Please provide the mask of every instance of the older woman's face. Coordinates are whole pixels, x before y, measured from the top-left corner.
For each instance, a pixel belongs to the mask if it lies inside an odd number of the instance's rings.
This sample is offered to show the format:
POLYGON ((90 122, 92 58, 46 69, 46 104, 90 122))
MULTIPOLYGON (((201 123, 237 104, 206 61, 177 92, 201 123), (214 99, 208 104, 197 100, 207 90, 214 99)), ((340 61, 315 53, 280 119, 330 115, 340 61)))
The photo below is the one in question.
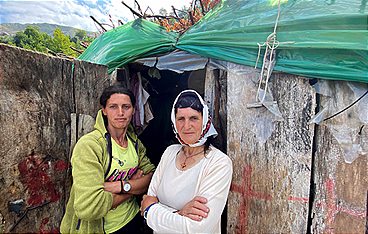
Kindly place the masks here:
POLYGON ((178 108, 176 113, 175 120, 176 128, 181 139, 187 144, 192 144, 196 143, 199 139, 201 135, 202 131, 202 127, 203 117, 201 113, 189 107, 187 108, 178 108))
POLYGON ((115 129, 122 129, 127 128, 131 120, 134 113, 134 107, 133 107, 129 96, 125 94, 114 94, 107 100, 106 107, 102 109, 103 113, 107 116, 109 126, 115 129))

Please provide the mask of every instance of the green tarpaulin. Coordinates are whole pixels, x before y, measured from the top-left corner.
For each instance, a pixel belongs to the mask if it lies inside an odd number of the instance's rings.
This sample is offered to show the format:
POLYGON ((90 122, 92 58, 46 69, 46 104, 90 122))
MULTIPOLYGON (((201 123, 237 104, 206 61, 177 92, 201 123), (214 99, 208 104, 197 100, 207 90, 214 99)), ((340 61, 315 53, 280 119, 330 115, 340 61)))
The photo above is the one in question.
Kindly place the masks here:
POLYGON ((168 32, 160 26, 152 22, 140 19, 136 20, 106 32, 95 39, 79 57, 78 59, 108 66, 110 72, 119 67, 130 62, 142 57, 146 57, 159 54, 163 54, 175 50, 174 45, 178 36, 178 34, 174 32, 168 32))
MULTIPOLYGON (((258 44, 264 43, 269 35, 273 32, 278 13, 278 0, 259 1, 247 1, 225 0, 182 35, 172 32, 168 33, 161 27, 153 23, 140 19, 106 32, 94 41, 80 57, 80 59, 101 64, 107 65, 110 72, 120 66, 136 59, 169 52, 178 49, 206 57, 217 59, 250 66, 254 66, 256 62, 258 53, 258 44)), ((276 29, 277 41, 280 42, 277 53, 275 70, 308 77, 337 80, 356 81, 368 83, 368 1, 364 0, 338 1, 330 0, 281 0, 280 13, 276 29)), ((257 66, 262 66, 262 53, 257 66)))

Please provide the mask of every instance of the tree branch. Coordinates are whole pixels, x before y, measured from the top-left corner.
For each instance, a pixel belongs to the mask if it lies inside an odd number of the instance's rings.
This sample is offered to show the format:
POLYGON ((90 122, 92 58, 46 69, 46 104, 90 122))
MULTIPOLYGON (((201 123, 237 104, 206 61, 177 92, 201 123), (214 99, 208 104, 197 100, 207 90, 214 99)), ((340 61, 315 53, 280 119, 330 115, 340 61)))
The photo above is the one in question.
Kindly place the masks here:
POLYGON ((98 24, 104 31, 104 32, 108 31, 102 26, 102 24, 96 20, 93 16, 90 16, 94 22, 98 24))
POLYGON ((80 54, 81 54, 85 51, 79 50, 77 49, 71 46, 70 45, 70 49, 71 49, 76 52, 80 54))
POLYGON ((122 3, 122 4, 129 9, 132 13, 140 18, 143 18, 143 16, 130 7, 125 3, 124 2, 123 0, 122 3))
POLYGON ((201 0, 195 0, 200 2, 201 9, 202 11, 202 15, 205 15, 206 13, 206 9, 205 11, 204 6, 201 0))
POLYGON ((137 3, 138 10, 142 16, 143 15, 144 15, 139 4, 137 0, 133 1, 135 2, 136 5, 137 3))

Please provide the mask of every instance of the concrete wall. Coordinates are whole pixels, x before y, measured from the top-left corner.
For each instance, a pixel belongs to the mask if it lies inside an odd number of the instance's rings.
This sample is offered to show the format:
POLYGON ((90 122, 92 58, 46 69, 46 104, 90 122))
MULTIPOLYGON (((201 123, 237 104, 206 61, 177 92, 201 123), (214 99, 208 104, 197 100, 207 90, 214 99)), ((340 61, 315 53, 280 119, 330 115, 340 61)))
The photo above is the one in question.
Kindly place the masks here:
POLYGON ((0 166, 0 232, 58 232, 66 200, 69 194, 70 184, 69 160, 71 144, 78 138, 78 122, 81 122, 80 114, 86 114, 94 117, 98 109, 98 98, 103 88, 109 84, 106 67, 88 63, 57 58, 0 44, 0 166))

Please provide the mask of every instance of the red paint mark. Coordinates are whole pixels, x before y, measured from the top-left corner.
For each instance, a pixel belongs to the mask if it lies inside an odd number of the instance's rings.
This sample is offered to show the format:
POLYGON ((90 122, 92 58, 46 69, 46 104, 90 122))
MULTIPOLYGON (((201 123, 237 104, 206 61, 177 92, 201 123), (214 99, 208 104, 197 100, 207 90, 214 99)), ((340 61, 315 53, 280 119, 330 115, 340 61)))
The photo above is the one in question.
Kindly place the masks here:
POLYGON ((50 171, 48 161, 44 161, 40 156, 30 155, 26 159, 22 161, 18 164, 18 168, 20 172, 20 180, 26 188, 29 197, 27 201, 28 205, 31 206, 39 205, 47 201, 54 202, 59 200, 60 196, 48 174, 50 171))
POLYGON ((59 233, 59 230, 58 229, 54 229, 50 230, 46 229, 46 225, 48 224, 49 220, 49 218, 44 218, 41 222, 40 228, 39 229, 39 233, 59 233))
POLYGON ((64 171, 68 169, 70 164, 67 162, 62 160, 58 160, 54 165, 54 170, 59 171, 64 171))
POLYGON ((339 211, 343 212, 352 216, 360 218, 365 218, 366 216, 366 212, 364 211, 351 210, 351 209, 343 207, 339 207, 339 209, 338 207, 339 211))
POLYGON ((241 199, 241 203, 239 207, 238 214, 238 223, 236 227, 237 231, 237 233, 242 233, 240 234, 248 233, 248 228, 249 206, 249 201, 252 197, 253 198, 264 200, 271 200, 272 196, 270 195, 259 193, 252 190, 251 177, 252 170, 251 166, 248 165, 244 167, 243 176, 243 180, 241 185, 239 185, 232 183, 231 188, 230 190, 236 193, 240 193, 242 195, 243 199, 241 199))
POLYGON ((329 229, 325 231, 333 231, 333 227, 332 226, 335 220, 335 216, 338 212, 336 204, 336 195, 334 189, 334 182, 332 179, 328 179, 326 182, 326 192, 327 196, 326 200, 327 212, 326 216, 327 222, 327 229, 329 229))
POLYGON ((334 230, 333 225, 335 222, 336 215, 340 212, 343 212, 351 216, 364 219, 366 216, 366 212, 364 211, 359 211, 338 205, 336 202, 338 199, 335 192, 335 183, 333 179, 327 179, 325 183, 326 193, 326 201, 325 203, 320 201, 316 202, 316 207, 323 208, 321 207, 326 207, 327 211, 326 218, 326 228, 324 232, 327 233, 334 233, 334 230))
POLYGON ((289 196, 288 201, 295 201, 304 203, 308 203, 309 202, 309 198, 297 197, 289 196))
MULTIPOLYGON (((260 193, 252 191, 251 177, 252 169, 249 165, 244 167, 243 176, 244 179, 241 185, 239 185, 232 183, 230 190, 236 193, 240 193, 243 197, 239 206, 238 215, 238 223, 236 227, 237 233, 243 234, 248 233, 249 204, 249 200, 253 198, 265 200, 272 200, 272 196, 270 195, 260 193)), ((337 204, 337 197, 335 191, 335 183, 333 179, 327 179, 325 183, 326 193, 326 202, 316 201, 316 207, 326 207, 327 212, 326 217, 326 228, 324 233, 334 233, 333 225, 335 222, 335 217, 339 212, 343 212, 351 216, 364 219, 366 216, 366 211, 359 211, 346 207, 337 204)), ((287 200, 292 201, 305 203, 309 203, 309 198, 289 196, 287 200)))

